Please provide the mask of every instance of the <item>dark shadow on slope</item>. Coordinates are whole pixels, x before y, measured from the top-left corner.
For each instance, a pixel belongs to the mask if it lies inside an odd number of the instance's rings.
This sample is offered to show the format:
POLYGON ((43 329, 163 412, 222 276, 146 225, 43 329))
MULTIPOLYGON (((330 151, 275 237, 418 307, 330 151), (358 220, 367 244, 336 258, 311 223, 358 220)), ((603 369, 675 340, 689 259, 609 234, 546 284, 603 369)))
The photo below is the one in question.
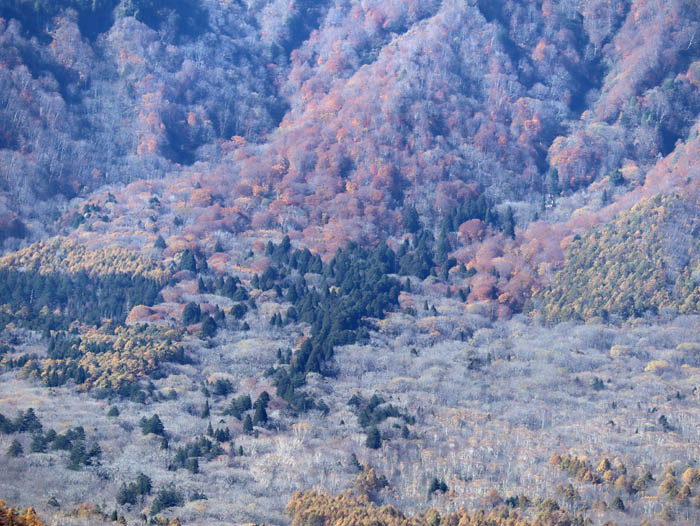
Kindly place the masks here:
POLYGON ((293 50, 301 46, 309 37, 312 31, 320 26, 322 20, 328 5, 328 1, 304 0, 296 2, 297 13, 286 20, 287 37, 282 43, 283 50, 288 57, 293 50))
POLYGON ((51 38, 47 31, 53 17, 65 13, 66 9, 74 9, 78 14, 78 25, 82 35, 92 41, 100 34, 110 29, 114 22, 114 9, 119 4, 119 0, 60 0, 56 1, 46 0, 3 0, 0 4, 0 17, 8 19, 13 18, 21 21, 26 37, 37 37, 41 43, 46 44, 50 42, 51 38))
POLYGON ((168 30, 172 32, 177 40, 192 38, 197 38, 209 29, 208 11, 195 0, 122 0, 116 11, 116 16, 131 16, 155 30, 168 30))
POLYGON ((665 157, 674 151, 677 141, 684 138, 680 135, 679 135, 664 127, 659 130, 661 136, 660 153, 665 157))
POLYGON ((65 102, 70 104, 80 102, 80 97, 77 90, 70 89, 70 85, 75 85, 79 80, 78 73, 67 68, 60 64, 46 60, 37 50, 33 45, 18 45, 16 48, 24 64, 28 69, 33 79, 37 79, 48 72, 54 77, 58 84, 58 91, 65 102))
POLYGON ((91 8, 87 8, 79 11, 78 25, 82 35, 93 43, 99 35, 109 30, 114 23, 114 8, 118 5, 118 0, 108 0, 101 2, 93 2, 91 8))
POLYGON ((477 7, 489 24, 495 20, 505 24, 504 18, 502 10, 502 6, 501 2, 495 2, 491 0, 479 0, 477 3, 477 7))

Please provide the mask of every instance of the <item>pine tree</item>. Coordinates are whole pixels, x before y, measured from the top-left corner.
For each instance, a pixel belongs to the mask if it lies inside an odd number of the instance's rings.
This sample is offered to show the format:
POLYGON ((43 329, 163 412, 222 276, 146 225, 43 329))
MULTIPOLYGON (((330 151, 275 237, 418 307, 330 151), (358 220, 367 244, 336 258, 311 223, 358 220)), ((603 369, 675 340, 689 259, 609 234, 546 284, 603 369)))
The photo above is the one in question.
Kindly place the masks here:
POLYGON ((99 443, 95 442, 87 453, 87 463, 92 465, 94 464, 98 464, 101 458, 102 454, 101 446, 100 448, 99 443))
POLYGON ((257 425, 264 424, 268 418, 265 407, 261 404, 256 407, 252 421, 253 425, 257 425))
POLYGON ((448 256, 452 249, 448 236, 448 233, 446 229, 442 229, 439 237, 436 252, 437 260, 441 265, 447 260, 448 256))
POLYGON ((154 244, 154 248, 159 249, 164 249, 166 248, 166 244, 164 238, 160 235, 159 235, 156 240, 154 244))
POLYGON ((619 169, 611 173, 609 178, 611 183, 615 186, 619 186, 625 183, 625 179, 622 173, 619 169))
POLYGON ((251 434, 253 430, 253 423, 251 419, 250 415, 246 415, 245 419, 244 420, 243 429, 244 433, 249 434, 251 434))
POLYGON ((189 302, 185 307, 183 311, 182 319, 183 325, 189 325, 200 322, 201 317, 201 311, 199 305, 193 302, 189 302))
POLYGON ((25 413, 20 412, 17 418, 17 422, 15 426, 19 432, 28 432, 33 433, 42 431, 42 425, 39 420, 34 411, 33 408, 29 408, 25 413))
POLYGON ((559 177, 558 172, 554 167, 548 171, 547 176, 547 189, 549 193, 556 196, 560 194, 559 177))
POLYGON ((430 483, 428 490, 429 495, 437 491, 444 493, 447 491, 448 487, 444 481, 437 478, 433 478, 430 483))
POLYGON ((368 429, 365 443, 366 447, 373 449, 377 449, 381 447, 381 441, 382 443, 381 435, 378 429, 374 425, 368 429))
POLYGON ((262 406, 266 408, 270 400, 270 395, 266 392, 268 391, 263 391, 259 396, 256 401, 253 405, 253 407, 257 408, 258 406, 262 406))
POLYGON ((402 223, 404 227, 407 231, 411 233, 415 233, 419 231, 421 227, 421 224, 418 212, 414 206, 409 206, 405 208, 402 219, 402 223))
POLYGON ((46 439, 43 434, 40 433, 33 436, 30 448, 32 452, 40 453, 47 451, 47 443, 46 439))
POLYGON ((202 328, 202 336, 209 338, 215 336, 217 329, 217 324, 211 316, 207 314, 203 321, 202 328))
POLYGON ((162 422, 157 414, 154 414, 150 419, 142 418, 140 423, 142 431, 144 435, 151 433, 158 435, 163 436, 165 432, 162 422))
POLYGON ((22 456, 24 451, 22 446, 18 439, 14 439, 8 449, 7 455, 14 458, 22 456))
POLYGON ((180 270, 186 270, 191 271, 197 273, 197 266, 195 257, 193 253, 187 248, 183 253, 181 257, 180 264, 179 266, 180 270))
POLYGON ((509 206, 506 210, 503 221, 503 232, 504 236, 513 239, 515 236, 515 222, 512 208, 509 206))
POLYGON ((136 482, 136 486, 140 495, 150 495, 152 488, 152 483, 151 479, 146 474, 140 473, 137 478, 136 482))
POLYGON ((128 486, 123 482, 117 494, 116 499, 117 504, 120 505, 130 504, 132 505, 136 503, 136 492, 131 484, 128 486))
POLYGON ((88 458, 87 453, 85 449, 85 445, 83 440, 75 440, 71 448, 68 466, 67 467, 72 470, 80 470, 81 465, 85 464, 88 458))

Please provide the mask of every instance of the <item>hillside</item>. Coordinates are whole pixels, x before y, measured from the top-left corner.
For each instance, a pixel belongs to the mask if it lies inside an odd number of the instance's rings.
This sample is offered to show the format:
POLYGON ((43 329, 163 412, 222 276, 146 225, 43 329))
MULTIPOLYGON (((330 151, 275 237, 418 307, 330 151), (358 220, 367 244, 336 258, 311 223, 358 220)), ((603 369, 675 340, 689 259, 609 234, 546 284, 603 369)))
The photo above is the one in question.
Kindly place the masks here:
MULTIPOLYGON (((351 240, 372 244, 390 238, 400 243, 408 229, 403 218, 408 210, 436 237, 445 229, 457 261, 481 273, 470 285, 479 301, 502 297, 507 311, 521 310, 531 293, 546 284, 523 244, 546 243, 612 217, 599 208, 617 204, 614 213, 652 192, 647 175, 662 166, 672 173, 688 170, 676 162, 678 149, 695 147, 698 109, 698 7, 691 2, 550 3, 506 3, 496 8, 484 3, 274 3, 166 3, 157 8, 147 2, 33 3, 16 0, 3 7, 4 90, 3 234, 12 248, 19 237, 32 239, 79 227, 145 244, 159 234, 171 243, 196 236, 191 248, 214 245, 212 236, 243 233, 253 239, 275 232, 328 255, 351 240), (516 269, 517 279, 488 277, 490 266, 475 256, 484 237, 516 269), (465 210, 463 204, 483 198, 488 210, 465 210), (587 218, 571 226, 570 213, 583 206, 587 218)), ((555 246, 544 251, 548 264, 559 265, 564 254, 555 246)), ((692 171, 670 190, 685 192, 692 178, 692 171)))
POLYGON ((700 4, 693 0, 384 1, 310 0, 4 0, 0 2, 0 460, 0 498, 27 508, 20 520, 53 524, 136 523, 181 524, 404 525, 520 524, 525 525, 695 524, 700 516, 697 416, 700 338, 700 4))
POLYGON ((166 3, 157 9, 147 2, 33 3, 16 0, 3 7, 4 117, 5 192, 8 209, 32 214, 27 204, 59 194, 70 198, 100 186, 175 174, 196 161, 207 161, 227 172, 226 199, 253 197, 255 213, 272 213, 270 226, 292 230, 323 225, 320 215, 326 215, 331 227, 354 237, 362 235, 354 221, 359 214, 398 229, 394 209, 413 202, 432 225, 460 200, 482 191, 497 202, 522 199, 538 206, 543 194, 575 189, 601 179, 632 161, 643 173, 689 134, 699 107, 694 88, 698 8, 690 2, 602 2, 598 5, 507 3, 497 9, 480 3, 397 2, 372 5, 258 2, 254 4, 206 2, 196 9, 186 1, 166 3))

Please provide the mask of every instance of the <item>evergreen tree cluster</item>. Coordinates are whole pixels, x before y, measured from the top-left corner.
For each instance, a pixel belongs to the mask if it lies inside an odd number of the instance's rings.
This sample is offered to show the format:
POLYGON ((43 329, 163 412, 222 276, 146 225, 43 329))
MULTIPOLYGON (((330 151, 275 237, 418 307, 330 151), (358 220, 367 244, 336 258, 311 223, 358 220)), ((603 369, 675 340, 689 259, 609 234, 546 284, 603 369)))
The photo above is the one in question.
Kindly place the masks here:
POLYGON ((233 399, 224 413, 233 416, 239 420, 245 419, 246 424, 243 426, 247 432, 252 432, 252 425, 262 425, 266 423, 268 419, 267 411, 267 407, 271 398, 267 392, 263 391, 253 404, 251 398, 248 394, 238 396, 233 399), (247 411, 254 410, 252 418, 247 411))
POLYGON ((83 342, 80 337, 63 331, 51 332, 48 340, 47 355, 53 361, 43 376, 43 380, 47 387, 58 387, 72 380, 78 385, 84 384, 88 377, 86 370, 79 364, 79 360, 88 352, 95 354, 100 354, 113 351, 112 346, 107 342, 83 342))
POLYGON ((47 433, 46 440, 52 443, 52 449, 59 450, 66 450, 70 452, 68 464, 68 469, 77 470, 84 466, 93 465, 98 462, 101 456, 101 450, 99 446, 96 442, 88 449, 86 445, 86 437, 85 432, 81 425, 63 433, 55 435, 52 441, 50 440, 53 434, 52 432, 47 433))
POLYGON ((237 303, 230 308, 229 313, 233 318, 238 319, 242 319, 248 311, 248 306, 244 303, 237 303))
MULTIPOLYGON (((226 297, 238 302, 243 302, 250 299, 249 295, 239 278, 228 275, 219 275, 212 277, 208 271, 209 269, 205 257, 197 257, 194 252, 187 249, 181 255, 179 266, 180 270, 190 271, 198 275, 198 291, 203 294, 213 294, 226 297)), ((217 307, 214 315, 202 312, 200 306, 194 302, 189 302, 183 311, 182 320, 184 326, 202 322, 201 335, 205 338, 212 338, 226 319, 226 313, 217 307)), ((236 319, 242 319, 249 308, 243 303, 236 303, 230 310, 230 315, 236 319)), ((256 275, 254 281, 260 278, 256 275)))
POLYGON ((29 408, 26 412, 21 410, 16 415, 14 419, 7 418, 2 414, 0 412, 0 433, 4 434, 23 433, 38 433, 42 432, 43 427, 39 419, 36 415, 33 408, 29 408))
MULTIPOLYGON (((85 430, 81 425, 58 434, 53 428, 43 433, 43 426, 31 407, 25 412, 20 410, 14 419, 9 419, 0 413, 0 433, 6 434, 19 433, 32 433, 30 448, 31 453, 46 453, 50 449, 54 451, 65 451, 69 452, 67 467, 73 470, 79 470, 84 466, 95 465, 101 457, 101 448, 97 442, 93 442, 91 447, 87 447, 85 430)), ((8 455, 13 457, 20 456, 25 452, 19 440, 15 439, 8 450, 8 455)))
POLYGON ((421 279, 428 277, 435 266, 433 246, 435 242, 432 232, 428 230, 420 230, 413 238, 410 243, 407 238, 399 248, 396 256, 398 261, 398 273, 402 275, 414 275, 421 279))
POLYGON ((122 484, 116 497, 117 504, 122 505, 128 504, 132 505, 136 504, 137 500, 142 500, 144 496, 151 494, 152 488, 152 481, 147 475, 140 473, 135 481, 129 484, 123 483, 122 484))
POLYGON ((359 425, 364 429, 367 434, 365 445, 372 449, 377 449, 381 446, 382 440, 381 433, 377 426, 389 418, 400 418, 404 420, 405 424, 415 425, 415 417, 403 413, 392 404, 387 404, 385 399, 375 393, 369 400, 364 399, 359 393, 355 393, 348 402, 357 416, 359 425))
POLYGON ((198 280, 199 292, 220 295, 231 299, 234 301, 245 301, 249 299, 249 295, 245 288, 241 285, 240 279, 237 277, 219 275, 215 278, 208 278, 200 277, 198 280))
POLYGON ((401 286, 397 280, 388 276, 397 271, 396 255, 384 243, 373 250, 365 249, 356 244, 351 244, 344 250, 340 250, 323 271, 324 282, 319 290, 309 288, 302 277, 294 284, 294 293, 289 292, 299 319, 311 324, 311 338, 304 343, 291 364, 292 372, 324 372, 322 365, 333 358, 334 346, 350 344, 367 337, 367 331, 362 326, 362 318, 369 317, 382 319, 387 311, 391 310, 397 305, 401 286))
POLYGON ((475 200, 470 199, 464 201, 444 215, 440 227, 441 230, 446 230, 450 232, 454 232, 458 230, 459 226, 465 222, 474 219, 478 219, 482 221, 487 225, 498 227, 500 226, 498 213, 493 208, 493 204, 482 194, 475 200))
POLYGON ((217 456, 222 454, 223 450, 219 444, 210 440, 203 436, 190 443, 177 448, 175 456, 167 468, 172 471, 180 469, 187 469, 193 473, 199 473, 199 459, 211 460, 217 456))
POLYGON ((323 264, 320 255, 314 255, 306 248, 292 250, 290 238, 286 235, 281 242, 277 246, 271 241, 266 244, 266 255, 279 267, 285 265, 297 271, 302 275, 309 273, 321 273, 323 269, 323 264))
POLYGON ((252 425, 261 425, 266 423, 268 419, 267 411, 267 407, 270 400, 269 394, 264 390, 253 405, 254 413, 252 420, 252 425))
POLYGON ((172 484, 168 486, 160 489, 157 493, 151 506, 150 513, 151 516, 155 515, 165 509, 172 507, 180 506, 184 504, 184 499, 182 493, 176 489, 172 484))
POLYGON ((316 403, 300 390, 308 373, 331 374, 330 364, 335 346, 350 344, 369 337, 363 319, 369 317, 382 319, 386 312, 396 307, 402 285, 389 275, 398 271, 396 254, 384 243, 370 251, 353 243, 338 252, 331 262, 324 265, 319 256, 312 255, 308 249, 292 250, 289 238, 285 237, 279 245, 269 242, 265 252, 275 264, 253 278, 252 285, 265 290, 275 289, 280 297, 292 304, 283 320, 281 314, 276 313, 271 320, 272 325, 281 326, 290 321, 301 321, 311 324, 311 337, 306 340, 291 361, 280 359, 277 369, 271 372, 275 379, 277 394, 298 410, 303 411, 316 408, 316 403), (309 287, 305 278, 306 273, 321 274, 321 287, 309 287))
POLYGON ((23 447, 21 443, 18 439, 13 439, 7 451, 7 455, 12 458, 23 457, 24 451, 23 447))
POLYGON ((193 302, 188 302, 183 311, 182 317, 182 321, 184 325, 189 325, 200 322, 201 317, 201 312, 200 308, 198 304, 193 302))
POLYGON ((231 438, 231 433, 228 427, 213 429, 209 423, 207 434, 215 439, 219 443, 225 443, 230 442, 231 438))
POLYGON ((241 420, 245 412, 252 408, 252 402, 250 396, 247 394, 241 395, 232 399, 229 406, 224 412, 224 414, 233 416, 239 420, 241 420))
POLYGON ((73 274, 43 274, 38 271, 28 270, 20 271, 8 268, 0 269, 0 303, 10 307, 0 312, 0 328, 4 328, 10 322, 18 323, 26 328, 45 331, 62 329, 67 330, 71 323, 76 320, 89 325, 100 326, 105 317, 116 323, 123 324, 131 307, 135 305, 144 305, 151 306, 162 300, 160 293, 163 283, 155 279, 141 276, 121 273, 97 275, 80 272, 73 274))
POLYGON ((442 266, 443 273, 442 278, 447 280, 447 274, 452 267, 456 266, 456 260, 448 257, 453 248, 449 238, 449 234, 458 230, 459 226, 465 222, 474 219, 478 219, 482 221, 488 226, 501 230, 506 237, 513 238, 515 234, 515 222, 512 209, 508 207, 502 217, 494 210, 493 205, 483 194, 476 199, 466 200, 446 213, 440 222, 438 240, 430 229, 424 228, 414 207, 410 206, 404 210, 403 221, 404 228, 414 235, 410 241, 406 239, 397 252, 398 273, 402 275, 414 275, 424 280, 435 270, 436 265, 442 266))
POLYGON ((165 429, 163 424, 160 418, 156 413, 150 418, 142 417, 140 424, 141 430, 143 435, 149 434, 153 434, 161 436, 165 436, 165 429))
POLYGON ((428 488, 428 494, 431 495, 435 493, 435 492, 439 492, 443 493, 447 492, 448 488, 444 480, 434 477, 431 481, 428 488))
POLYGON ((157 397, 153 387, 144 392, 142 379, 145 374, 155 378, 161 373, 159 366, 163 360, 186 364, 184 349, 171 339, 180 337, 171 331, 166 334, 154 326, 140 325, 127 328, 105 325, 97 332, 86 333, 80 336, 62 331, 45 333, 49 361, 35 355, 23 355, 18 358, 4 361, 8 368, 22 368, 23 376, 40 378, 44 384, 50 387, 60 386, 72 380, 78 385, 86 384, 90 390, 97 382, 101 386, 93 391, 97 398, 117 396, 143 403, 149 395, 157 397), (86 355, 90 356, 106 367, 87 369, 86 355), (134 365, 147 366, 139 370, 133 369, 134 365), (137 361, 133 359, 135 355, 144 358, 137 361))
POLYGON ((208 389, 213 395, 226 397, 234 391, 233 383, 228 379, 224 378, 218 378, 210 383, 208 389))

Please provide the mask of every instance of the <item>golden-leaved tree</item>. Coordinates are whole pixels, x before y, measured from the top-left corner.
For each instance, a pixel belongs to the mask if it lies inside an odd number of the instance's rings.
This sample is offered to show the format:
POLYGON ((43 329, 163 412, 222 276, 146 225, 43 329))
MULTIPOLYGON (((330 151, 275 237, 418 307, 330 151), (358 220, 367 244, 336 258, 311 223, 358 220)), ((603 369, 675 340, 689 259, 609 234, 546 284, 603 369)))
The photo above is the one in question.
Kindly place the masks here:
POLYGON ((547 320, 555 322, 570 319, 588 320, 592 318, 614 316, 624 319, 641 316, 647 312, 656 313, 667 307, 683 313, 698 313, 700 294, 692 278, 700 263, 698 245, 692 234, 697 227, 697 207, 677 195, 659 195, 638 204, 609 223, 574 239, 567 249, 565 262, 549 286, 535 296, 534 303, 547 320))
POLYGON ((15 509, 7 506, 6 502, 0 499, 0 526, 43 526, 42 522, 38 517, 33 507, 26 508, 22 510, 15 509))

